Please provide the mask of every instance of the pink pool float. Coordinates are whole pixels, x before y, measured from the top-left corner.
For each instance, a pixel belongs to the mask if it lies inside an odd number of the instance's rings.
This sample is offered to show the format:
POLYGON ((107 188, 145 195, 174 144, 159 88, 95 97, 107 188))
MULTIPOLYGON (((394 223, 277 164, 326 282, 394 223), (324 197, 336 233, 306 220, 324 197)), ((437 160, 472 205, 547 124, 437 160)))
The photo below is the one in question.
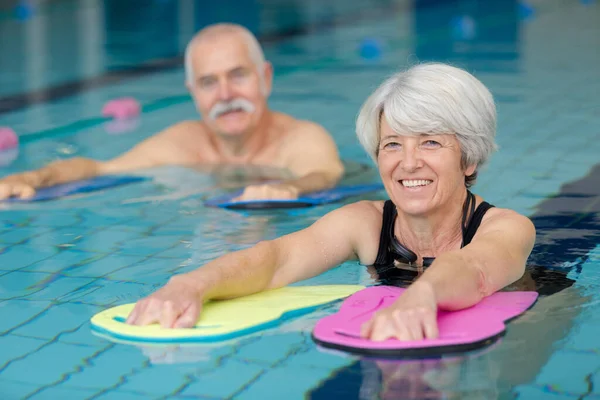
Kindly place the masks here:
POLYGON ((19 143, 18 137, 14 130, 10 128, 6 127, 0 127, 0 151, 2 151, 16 148, 19 143))
POLYGON ((108 101, 104 106, 102 110, 102 114, 104 117, 111 118, 118 120, 130 119, 135 118, 139 116, 141 112, 141 106, 137 100, 131 97, 123 97, 108 101))
POLYGON ((426 357, 477 349, 491 344, 503 335, 506 329, 505 322, 523 313, 535 303, 539 293, 527 291, 498 292, 486 298, 470 308, 450 312, 440 311, 437 318, 439 333, 438 338, 413 341, 401 341, 393 338, 383 341, 373 341, 360 336, 361 325, 372 317, 375 312, 392 304, 405 289, 391 286, 377 286, 367 288, 356 293, 344 300, 339 311, 318 321, 312 335, 316 343, 324 347, 365 355, 392 357, 426 357))

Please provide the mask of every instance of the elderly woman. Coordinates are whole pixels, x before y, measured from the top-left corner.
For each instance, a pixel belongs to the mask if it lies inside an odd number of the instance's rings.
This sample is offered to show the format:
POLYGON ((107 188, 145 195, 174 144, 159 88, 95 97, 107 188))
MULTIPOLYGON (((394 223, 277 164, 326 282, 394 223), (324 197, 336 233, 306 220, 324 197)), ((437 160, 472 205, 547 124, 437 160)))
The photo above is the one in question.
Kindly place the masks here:
POLYGON ((342 207, 327 214, 308 228, 273 240, 260 242, 251 248, 225 255, 189 273, 172 277, 166 286, 137 303, 128 319, 128 323, 141 325, 158 322, 165 327, 189 327, 195 324, 204 300, 230 298, 281 287, 318 275, 346 261, 356 260, 379 271, 409 267, 423 271, 393 305, 380 311, 362 327, 362 335, 373 340, 435 338, 438 334, 436 319, 437 310, 456 310, 469 307, 520 278, 535 240, 535 228, 529 219, 511 210, 496 208, 470 192, 478 172, 495 148, 496 111, 492 96, 483 84, 467 72, 445 64, 421 64, 393 76, 383 83, 365 102, 357 119, 357 134, 362 145, 376 162, 390 201, 362 201, 342 207))

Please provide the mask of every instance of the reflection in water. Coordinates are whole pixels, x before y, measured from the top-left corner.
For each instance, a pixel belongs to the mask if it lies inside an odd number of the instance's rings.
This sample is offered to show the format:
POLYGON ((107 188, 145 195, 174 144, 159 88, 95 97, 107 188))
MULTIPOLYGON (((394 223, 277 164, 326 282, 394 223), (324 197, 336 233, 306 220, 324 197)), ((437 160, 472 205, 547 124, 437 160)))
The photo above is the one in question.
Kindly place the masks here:
MULTIPOLYGON (((366 358, 340 370, 311 393, 310 399, 329 398, 334 393, 345 398, 382 399, 494 399, 518 385, 527 383, 534 379, 553 351, 553 344, 562 339, 572 328, 574 319, 586 305, 588 298, 582 295, 573 285, 574 281, 562 273, 531 265, 522 279, 510 286, 506 290, 537 290, 541 295, 534 307, 523 315, 509 322, 506 335, 491 346, 474 353, 464 353, 459 356, 430 359, 398 360, 391 359, 374 361, 366 358), (363 382, 360 386, 355 381, 363 382)), ((395 268, 388 271, 381 283, 406 286, 419 272, 395 268)))
POLYGON ((490 359, 490 354, 495 346, 479 351, 469 353, 460 357, 449 357, 407 360, 376 359, 364 358, 348 367, 340 370, 306 397, 312 399, 329 399, 334 392, 340 398, 368 400, 378 399, 497 399, 498 390, 496 382, 499 375, 498 367, 490 359))

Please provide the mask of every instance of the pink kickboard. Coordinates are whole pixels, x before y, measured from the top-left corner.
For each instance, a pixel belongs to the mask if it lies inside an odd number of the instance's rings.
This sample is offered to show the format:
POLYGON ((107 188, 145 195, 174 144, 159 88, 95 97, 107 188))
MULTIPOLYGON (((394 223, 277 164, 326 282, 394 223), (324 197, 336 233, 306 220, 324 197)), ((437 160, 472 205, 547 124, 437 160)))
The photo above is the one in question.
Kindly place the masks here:
POLYGON ((538 296, 538 292, 497 292, 470 308, 451 312, 440 311, 437 318, 439 333, 439 338, 414 341, 402 341, 395 339, 377 342, 360 337, 360 327, 377 311, 392 304, 405 289, 388 286, 377 286, 367 288, 355 293, 346 299, 337 313, 323 318, 316 325, 313 332, 313 339, 322 346, 357 353, 377 355, 411 356, 422 353, 445 353, 475 349, 489 344, 505 332, 505 321, 520 315, 534 304, 538 296))

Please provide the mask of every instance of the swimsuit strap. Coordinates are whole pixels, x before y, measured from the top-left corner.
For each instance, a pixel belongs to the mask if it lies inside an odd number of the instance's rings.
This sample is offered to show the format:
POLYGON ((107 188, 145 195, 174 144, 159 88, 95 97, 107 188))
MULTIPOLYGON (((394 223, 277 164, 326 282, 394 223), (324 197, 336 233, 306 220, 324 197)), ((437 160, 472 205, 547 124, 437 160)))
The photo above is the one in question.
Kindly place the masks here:
POLYGON ((467 227, 463 231, 463 242, 462 247, 466 246, 471 242, 477 231, 481 223, 484 216, 488 210, 494 207, 494 206, 485 201, 480 204, 472 215, 467 227))
POLYGON ((472 219, 474 212, 476 200, 474 195, 467 188, 467 197, 463 205, 462 218, 461 227, 463 240, 461 244, 461 248, 464 247, 464 239, 466 235, 467 230, 472 219))
MULTIPOLYGON (((463 239, 461 248, 469 244, 475 235, 484 217, 488 210, 495 206, 484 201, 475 209, 476 200, 475 196, 469 191, 467 191, 467 198, 463 206, 462 227, 463 239)), ((397 212, 395 206, 390 199, 384 202, 382 226, 377 256, 373 266, 388 266, 392 264, 394 259, 389 249, 390 245, 390 241, 393 235, 389 235, 392 231, 397 212)), ((430 265, 435 258, 431 257, 423 257, 425 267, 430 265)))
POLYGON ((389 251, 390 239, 389 232, 395 220, 396 214, 396 210, 394 205, 391 200, 387 200, 384 204, 383 215, 382 227, 380 235, 380 239, 378 253, 374 265, 388 265, 392 262, 391 255, 389 251))

